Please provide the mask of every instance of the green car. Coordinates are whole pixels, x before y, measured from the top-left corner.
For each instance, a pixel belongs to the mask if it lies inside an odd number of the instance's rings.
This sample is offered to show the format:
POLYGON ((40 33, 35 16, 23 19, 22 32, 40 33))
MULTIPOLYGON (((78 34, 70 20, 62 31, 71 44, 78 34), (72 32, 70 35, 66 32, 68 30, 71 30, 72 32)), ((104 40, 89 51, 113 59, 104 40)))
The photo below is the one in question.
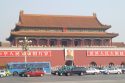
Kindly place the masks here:
POLYGON ((60 76, 64 75, 67 70, 70 70, 74 68, 76 66, 63 66, 57 71, 59 76, 60 76))

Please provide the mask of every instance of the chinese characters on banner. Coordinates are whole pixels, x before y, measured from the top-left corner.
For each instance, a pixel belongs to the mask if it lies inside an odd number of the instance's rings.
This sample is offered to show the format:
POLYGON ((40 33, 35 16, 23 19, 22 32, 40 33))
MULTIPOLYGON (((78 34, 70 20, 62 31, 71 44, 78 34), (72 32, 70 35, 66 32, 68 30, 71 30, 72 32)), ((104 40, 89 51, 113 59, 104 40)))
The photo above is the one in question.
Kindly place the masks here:
POLYGON ((39 50, 34 51, 36 50, 26 51, 12 50, 1 50, 0 53, 0 57, 21 57, 25 56, 34 57, 51 57, 51 51, 47 51, 41 50, 37 51, 39 50))
POLYGON ((87 50, 87 56, 125 56, 125 50, 87 50))
POLYGON ((65 49, 65 60, 74 60, 74 50, 70 49, 65 49))

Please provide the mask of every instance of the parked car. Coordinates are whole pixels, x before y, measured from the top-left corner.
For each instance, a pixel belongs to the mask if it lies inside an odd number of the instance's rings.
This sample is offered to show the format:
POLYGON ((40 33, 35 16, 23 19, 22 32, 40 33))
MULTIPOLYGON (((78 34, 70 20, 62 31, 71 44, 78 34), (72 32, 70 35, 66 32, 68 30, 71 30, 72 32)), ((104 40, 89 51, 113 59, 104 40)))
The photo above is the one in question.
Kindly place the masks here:
POLYGON ((7 76, 11 76, 13 74, 7 69, 5 69, 6 73, 7 76))
POLYGON ((103 68, 99 68, 100 73, 103 74, 104 74, 104 72, 109 68, 107 67, 101 67, 103 68))
POLYGON ((58 69, 56 73, 58 73, 59 76, 65 75, 66 73, 66 71, 68 71, 74 68, 76 66, 63 66, 59 69, 58 69))
POLYGON ((100 70, 95 68, 87 68, 86 73, 87 74, 100 74, 100 70))
POLYGON ((86 68, 82 67, 75 67, 70 70, 65 71, 65 75, 69 76, 74 74, 81 75, 81 76, 85 74, 86 74, 86 68))
POLYGON ((0 77, 5 77, 6 75, 6 74, 5 70, 0 70, 0 77))
POLYGON ((102 73, 107 74, 121 74, 122 72, 122 70, 118 68, 111 67, 111 68, 104 69, 106 70, 102 73))
POLYGON ((44 76, 45 73, 43 73, 45 72, 40 69, 32 69, 30 70, 24 70, 23 72, 19 73, 19 76, 23 77, 27 77, 38 76, 44 76))
POLYGON ((55 70, 51 71, 51 74, 56 75, 58 75, 58 70, 55 70))
POLYGON ((125 67, 121 67, 123 68, 119 68, 121 69, 123 74, 125 74, 125 67))
POLYGON ((0 70, 0 77, 4 77, 9 76, 11 75, 10 71, 5 69, 1 69, 3 70, 0 70))

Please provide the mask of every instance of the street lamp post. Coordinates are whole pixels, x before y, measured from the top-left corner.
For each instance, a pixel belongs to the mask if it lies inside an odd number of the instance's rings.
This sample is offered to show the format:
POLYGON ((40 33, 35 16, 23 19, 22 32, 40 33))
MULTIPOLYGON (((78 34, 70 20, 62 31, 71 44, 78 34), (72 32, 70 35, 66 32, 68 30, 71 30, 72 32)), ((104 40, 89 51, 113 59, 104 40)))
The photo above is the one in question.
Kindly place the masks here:
MULTIPOLYGON (((29 44, 33 41, 26 39, 28 38, 24 37, 24 40, 20 40, 19 42, 20 42, 22 46, 22 51, 25 52, 26 52, 30 49, 28 48, 29 44)), ((27 52, 24 57, 25 64, 27 61, 27 52)))

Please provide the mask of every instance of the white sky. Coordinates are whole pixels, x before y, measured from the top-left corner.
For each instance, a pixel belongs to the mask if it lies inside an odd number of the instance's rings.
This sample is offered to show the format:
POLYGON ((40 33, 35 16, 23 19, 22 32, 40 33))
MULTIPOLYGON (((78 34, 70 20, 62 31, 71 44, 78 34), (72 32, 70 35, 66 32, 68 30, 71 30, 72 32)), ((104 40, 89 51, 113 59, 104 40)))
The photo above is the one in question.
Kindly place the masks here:
POLYGON ((96 13, 99 20, 102 24, 105 24, 113 26, 106 32, 111 32, 119 33, 119 36, 113 39, 113 41, 124 42, 125 42, 125 34, 124 36, 125 30, 124 32, 125 24, 125 0, 1 0, 0 5, 0 29, 1 27, 0 34, 0 41, 6 41, 6 38, 8 38, 10 34, 11 29, 14 29, 15 25, 18 21, 19 17, 19 12, 20 10, 24 10, 24 13, 38 14, 42 14, 65 15, 78 15, 89 16, 93 14, 94 11, 96 13))

